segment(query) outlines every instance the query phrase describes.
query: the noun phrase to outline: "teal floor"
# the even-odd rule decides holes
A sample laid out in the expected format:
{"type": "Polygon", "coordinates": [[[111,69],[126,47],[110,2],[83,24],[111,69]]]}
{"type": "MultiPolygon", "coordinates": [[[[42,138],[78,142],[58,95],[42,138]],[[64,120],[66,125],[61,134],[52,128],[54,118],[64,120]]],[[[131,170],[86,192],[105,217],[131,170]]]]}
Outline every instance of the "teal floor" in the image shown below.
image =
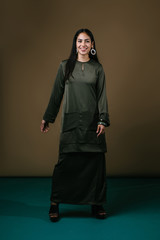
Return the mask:
{"type": "Polygon", "coordinates": [[[51,183],[51,178],[0,178],[0,239],[3,240],[13,239],[20,240],[30,240],[35,239],[42,240],[62,240],[99,240],[103,239],[108,240],[160,240],[160,178],[107,178],[107,203],[105,207],[109,214],[108,219],[102,220],[92,218],[90,214],[90,205],[84,205],[60,204],[60,212],[61,218],[59,222],[54,223],[50,222],[48,215],[51,183]]]}

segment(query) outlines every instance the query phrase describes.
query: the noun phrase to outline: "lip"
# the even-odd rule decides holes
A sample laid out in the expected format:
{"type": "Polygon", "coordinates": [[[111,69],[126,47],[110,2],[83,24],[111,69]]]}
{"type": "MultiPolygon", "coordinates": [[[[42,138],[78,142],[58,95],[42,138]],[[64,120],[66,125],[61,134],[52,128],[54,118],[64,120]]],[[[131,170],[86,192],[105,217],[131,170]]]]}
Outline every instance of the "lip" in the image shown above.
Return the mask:
{"type": "Polygon", "coordinates": [[[82,49],[79,50],[83,51],[86,51],[88,49],[86,48],[82,49]]]}

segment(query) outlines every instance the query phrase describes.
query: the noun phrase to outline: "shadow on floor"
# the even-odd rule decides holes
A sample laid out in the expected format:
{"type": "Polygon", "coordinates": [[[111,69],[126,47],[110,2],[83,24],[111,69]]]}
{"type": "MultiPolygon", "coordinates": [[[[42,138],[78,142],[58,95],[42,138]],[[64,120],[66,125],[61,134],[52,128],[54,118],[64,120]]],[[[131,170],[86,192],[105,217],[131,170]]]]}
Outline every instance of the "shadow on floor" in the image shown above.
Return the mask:
{"type": "MultiPolygon", "coordinates": [[[[1,208],[0,212],[0,216],[17,216],[21,217],[38,218],[48,222],[49,218],[48,214],[49,208],[49,204],[48,207],[40,206],[36,206],[28,205],[24,203],[15,201],[8,200],[2,199],[4,200],[0,200],[0,204],[1,208]]],[[[77,209],[71,209],[73,208],[71,204],[68,208],[60,206],[59,208],[60,210],[60,215],[63,217],[86,217],[91,217],[91,215],[89,211],[81,210],[82,209],[75,210],[77,209]]],[[[83,208],[83,206],[80,207],[83,208]]]]}
{"type": "MultiPolygon", "coordinates": [[[[108,216],[114,216],[123,214],[128,213],[146,213],[150,212],[154,213],[160,213],[160,179],[148,179],[150,180],[142,179],[143,180],[137,179],[128,179],[130,180],[122,179],[108,179],[107,196],[107,202],[104,206],[107,212],[108,212],[108,216]]],[[[12,200],[0,199],[0,216],[16,216],[34,218],[38,218],[48,222],[49,220],[48,212],[50,203],[48,203],[48,207],[29,204],[12,200]]],[[[82,206],[78,205],[77,206],[70,204],[60,204],[60,215],[63,217],[70,217],[87,218],[91,217],[91,209],[89,205],[82,206]]],[[[42,193],[46,195],[46,192],[42,193]]]]}

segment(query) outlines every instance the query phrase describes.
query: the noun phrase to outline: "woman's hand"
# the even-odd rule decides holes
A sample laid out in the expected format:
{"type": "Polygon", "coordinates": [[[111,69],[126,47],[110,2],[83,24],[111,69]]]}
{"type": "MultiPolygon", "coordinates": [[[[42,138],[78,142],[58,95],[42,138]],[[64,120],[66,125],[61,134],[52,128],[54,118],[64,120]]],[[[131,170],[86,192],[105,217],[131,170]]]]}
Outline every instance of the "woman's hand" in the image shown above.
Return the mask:
{"type": "Polygon", "coordinates": [[[105,133],[105,126],[103,125],[99,125],[98,124],[96,133],[98,133],[97,136],[98,137],[100,135],[105,133]]]}
{"type": "Polygon", "coordinates": [[[44,120],[43,119],[40,126],[41,132],[48,132],[49,128],[49,123],[48,123],[44,120]]]}

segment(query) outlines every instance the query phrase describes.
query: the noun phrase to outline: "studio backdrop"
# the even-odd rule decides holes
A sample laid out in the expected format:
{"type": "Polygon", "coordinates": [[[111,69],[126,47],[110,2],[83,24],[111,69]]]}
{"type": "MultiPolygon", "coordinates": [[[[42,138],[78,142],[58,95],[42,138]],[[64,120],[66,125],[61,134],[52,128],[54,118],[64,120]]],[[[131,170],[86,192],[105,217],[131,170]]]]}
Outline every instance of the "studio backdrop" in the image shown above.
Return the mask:
{"type": "Polygon", "coordinates": [[[155,0],[138,1],[134,0],[127,1],[123,0],[83,1],[78,2],[74,1],[56,0],[37,1],[17,0],[13,1],[9,0],[3,3],[4,10],[2,15],[3,23],[2,62],[2,71],[0,100],[1,108],[1,143],[0,176],[51,176],[58,157],[61,115],[61,107],[54,124],[50,124],[50,131],[46,134],[40,133],[40,125],[43,115],[48,103],[51,91],[60,62],[69,56],[72,44],[73,37],[76,31],[81,28],[87,28],[92,31],[95,38],[98,57],[103,66],[106,76],[107,93],[111,125],[106,130],[106,136],[108,151],[106,155],[107,172],[108,176],[160,176],[160,148],[159,144],[160,128],[160,96],[159,92],[160,86],[160,76],[159,63],[160,49],[159,45],[160,41],[160,17],[159,12],[160,2],[155,0]]]}

